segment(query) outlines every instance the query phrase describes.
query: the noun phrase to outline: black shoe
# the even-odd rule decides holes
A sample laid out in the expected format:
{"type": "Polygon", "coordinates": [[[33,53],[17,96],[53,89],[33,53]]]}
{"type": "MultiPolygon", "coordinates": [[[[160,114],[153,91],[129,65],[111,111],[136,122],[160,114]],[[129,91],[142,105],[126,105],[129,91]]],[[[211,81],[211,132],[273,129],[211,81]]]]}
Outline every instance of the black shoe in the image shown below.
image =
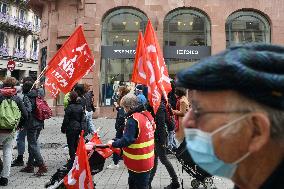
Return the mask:
{"type": "Polygon", "coordinates": [[[24,161],[21,159],[18,158],[16,159],[12,162],[11,167],[20,166],[24,166],[24,161]]]}
{"type": "Polygon", "coordinates": [[[163,188],[166,189],[175,189],[180,188],[180,184],[177,182],[172,182],[172,183],[165,187],[163,188]]]}
{"type": "Polygon", "coordinates": [[[8,179],[3,177],[1,177],[0,180],[0,186],[7,186],[8,184],[8,179]]]}

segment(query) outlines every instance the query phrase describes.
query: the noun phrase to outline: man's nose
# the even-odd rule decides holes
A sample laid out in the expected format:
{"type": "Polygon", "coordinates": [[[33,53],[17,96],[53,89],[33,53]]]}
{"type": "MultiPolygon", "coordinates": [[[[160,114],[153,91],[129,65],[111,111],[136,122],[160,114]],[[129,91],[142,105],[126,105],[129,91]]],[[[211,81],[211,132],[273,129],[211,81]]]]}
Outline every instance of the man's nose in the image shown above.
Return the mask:
{"type": "Polygon", "coordinates": [[[185,115],[182,120],[182,126],[185,128],[196,128],[196,126],[195,121],[194,121],[192,112],[191,107],[189,110],[185,115]]]}

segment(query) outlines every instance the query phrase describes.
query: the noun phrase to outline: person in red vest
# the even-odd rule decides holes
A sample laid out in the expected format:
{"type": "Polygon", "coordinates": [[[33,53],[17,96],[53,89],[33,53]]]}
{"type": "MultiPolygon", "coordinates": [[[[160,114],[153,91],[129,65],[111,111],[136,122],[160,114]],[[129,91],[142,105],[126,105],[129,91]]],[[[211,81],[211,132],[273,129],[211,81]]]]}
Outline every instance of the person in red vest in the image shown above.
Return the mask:
{"type": "Polygon", "coordinates": [[[121,105],[124,109],[126,113],[126,126],[122,138],[115,141],[111,140],[108,143],[111,147],[116,148],[122,148],[123,152],[123,157],[124,163],[128,170],[129,175],[128,182],[130,189],[148,189],[148,185],[149,181],[150,173],[154,165],[154,134],[156,126],[155,125],[154,119],[150,113],[150,112],[144,110],[144,106],[139,104],[138,98],[133,94],[128,94],[121,99],[121,105]]]}

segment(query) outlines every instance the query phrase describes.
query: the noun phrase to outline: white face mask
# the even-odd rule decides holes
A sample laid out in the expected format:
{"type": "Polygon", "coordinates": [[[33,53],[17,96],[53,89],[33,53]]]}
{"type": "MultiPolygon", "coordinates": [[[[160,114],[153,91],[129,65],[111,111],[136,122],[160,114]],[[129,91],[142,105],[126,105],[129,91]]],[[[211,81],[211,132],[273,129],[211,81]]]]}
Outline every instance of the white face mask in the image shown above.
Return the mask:
{"type": "Polygon", "coordinates": [[[236,170],[238,164],[250,155],[250,152],[248,152],[236,161],[232,163],[226,163],[217,157],[214,151],[214,147],[212,141],[212,137],[217,133],[235,124],[245,118],[248,115],[244,115],[228,123],[214,131],[215,132],[209,133],[205,132],[198,129],[193,129],[189,128],[185,129],[185,133],[187,148],[196,164],[197,164],[206,171],[212,175],[223,176],[221,177],[232,178],[236,170]]]}

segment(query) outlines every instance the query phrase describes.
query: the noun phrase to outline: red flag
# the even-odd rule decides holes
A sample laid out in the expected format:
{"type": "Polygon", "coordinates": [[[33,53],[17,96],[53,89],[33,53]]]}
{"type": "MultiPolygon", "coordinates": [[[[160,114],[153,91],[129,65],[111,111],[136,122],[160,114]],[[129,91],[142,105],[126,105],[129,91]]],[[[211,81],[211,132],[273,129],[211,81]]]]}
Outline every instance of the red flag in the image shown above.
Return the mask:
{"type": "MultiPolygon", "coordinates": [[[[109,148],[97,148],[96,150],[100,155],[106,159],[112,155],[113,153],[113,151],[109,148]]],[[[95,133],[90,141],[90,143],[93,143],[94,145],[98,144],[102,144],[102,143],[97,133],[95,133]]]]}
{"type": "Polygon", "coordinates": [[[66,188],[67,189],[94,189],[93,185],[92,178],[90,170],[88,158],[85,146],[83,135],[83,130],[82,132],[79,141],[76,153],[76,156],[73,165],[72,169],[69,172],[64,178],[64,184],[66,188]]]}
{"type": "Polygon", "coordinates": [[[171,90],[171,86],[170,79],[168,73],[167,67],[166,67],[162,52],[159,45],[156,35],[151,22],[149,19],[148,21],[144,37],[149,60],[153,66],[155,75],[156,83],[158,87],[166,99],[167,99],[167,95],[171,90]]]}
{"type": "Polygon", "coordinates": [[[90,70],[94,63],[94,59],[92,58],[92,54],[84,36],[82,26],[79,26],[71,36],[67,40],[52,59],[49,63],[45,73],[46,79],[47,77],[46,87],[51,93],[53,97],[56,97],[61,90],[64,93],[68,93],[77,82],[79,80],[90,70]]]}
{"type": "Polygon", "coordinates": [[[132,80],[131,81],[135,83],[139,83],[142,84],[147,85],[146,76],[146,70],[145,66],[146,62],[146,52],[145,45],[142,33],[143,32],[139,32],[137,44],[136,51],[132,76],[132,80]]]}

